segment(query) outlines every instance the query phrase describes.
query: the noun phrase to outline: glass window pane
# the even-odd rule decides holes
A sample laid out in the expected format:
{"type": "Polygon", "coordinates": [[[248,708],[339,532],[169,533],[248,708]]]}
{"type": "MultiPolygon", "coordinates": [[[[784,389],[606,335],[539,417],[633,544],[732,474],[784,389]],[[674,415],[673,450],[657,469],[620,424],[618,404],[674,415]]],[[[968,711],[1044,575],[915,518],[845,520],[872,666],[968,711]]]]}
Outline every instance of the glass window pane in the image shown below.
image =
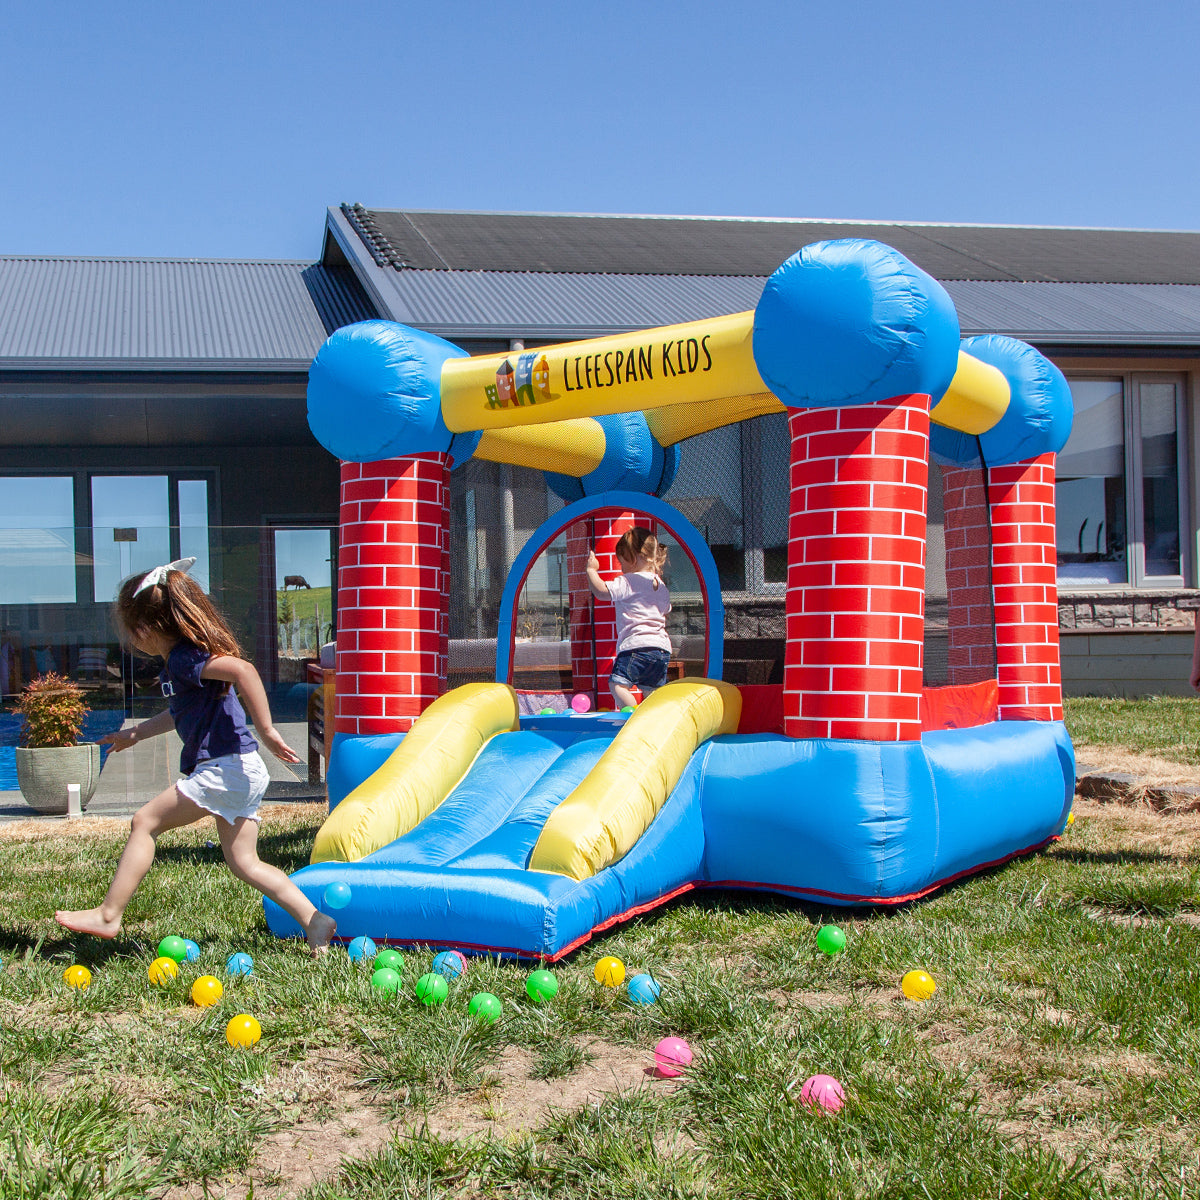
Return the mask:
{"type": "Polygon", "coordinates": [[[742,500],[741,433],[736,423],[689,439],[682,443],[680,465],[671,487],[663,498],[685,516],[707,542],[716,562],[723,592],[745,590],[745,563],[742,500]]]}
{"type": "Polygon", "coordinates": [[[1057,552],[1059,584],[1076,585],[1127,582],[1123,383],[1119,380],[1069,380],[1075,409],[1072,432],[1056,463],[1057,552]]]}
{"type": "Polygon", "coordinates": [[[65,477],[0,477],[0,604],[72,603],[76,602],[76,565],[73,478],[65,477]]]}
{"type": "Polygon", "coordinates": [[[274,541],[279,633],[279,650],[281,657],[313,657],[318,653],[321,645],[331,638],[332,604],[332,531],[328,528],[274,529],[274,541]]]}
{"type": "Polygon", "coordinates": [[[790,435],[787,416],[781,413],[767,415],[756,419],[761,429],[761,453],[760,476],[761,481],[764,583],[786,583],[788,539],[790,447],[790,435]]]}
{"type": "Polygon", "coordinates": [[[1145,553],[1145,576],[1175,576],[1181,573],[1180,548],[1180,522],[1177,431],[1176,426],[1176,386],[1175,382],[1142,383],[1138,386],[1141,434],[1143,520],[1142,536],[1145,553]]]}
{"type": "Polygon", "coordinates": [[[178,484],[178,503],[180,538],[180,557],[196,557],[196,562],[189,574],[207,594],[210,589],[209,527],[208,522],[208,483],[204,480],[181,480],[178,484]]]}
{"type": "Polygon", "coordinates": [[[94,476],[91,483],[94,572],[94,597],[97,602],[108,602],[114,599],[122,581],[134,572],[143,572],[173,559],[170,550],[170,518],[168,480],[167,476],[94,476]]]}

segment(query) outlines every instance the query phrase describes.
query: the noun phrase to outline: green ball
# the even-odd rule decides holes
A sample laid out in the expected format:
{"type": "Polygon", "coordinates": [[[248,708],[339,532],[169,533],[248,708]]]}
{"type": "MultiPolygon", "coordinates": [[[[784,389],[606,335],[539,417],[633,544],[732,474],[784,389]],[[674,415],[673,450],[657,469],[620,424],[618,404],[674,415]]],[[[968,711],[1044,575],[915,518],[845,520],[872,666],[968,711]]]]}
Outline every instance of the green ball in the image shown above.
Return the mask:
{"type": "Polygon", "coordinates": [[[502,1005],[498,997],[490,993],[482,992],[472,997],[468,1007],[468,1012],[471,1017],[477,1017],[490,1024],[498,1020],[502,1012],[502,1005]]]}
{"type": "Polygon", "coordinates": [[[161,940],[158,946],[158,956],[169,958],[180,964],[187,959],[188,951],[185,939],[176,935],[169,935],[161,940]]]}
{"type": "Polygon", "coordinates": [[[395,970],[387,966],[374,970],[371,979],[371,985],[380,992],[396,994],[401,986],[401,975],[395,970]]]}
{"type": "Polygon", "coordinates": [[[431,972],[420,977],[415,986],[415,991],[418,999],[427,1006],[431,1006],[443,1003],[447,998],[449,989],[447,981],[443,976],[431,972]]]}
{"type": "Polygon", "coordinates": [[[631,705],[626,705],[621,708],[619,712],[626,713],[631,713],[635,711],[635,706],[631,705]]]}
{"type": "Polygon", "coordinates": [[[533,972],[528,976],[526,983],[526,990],[529,997],[537,1004],[551,1000],[558,991],[558,982],[555,976],[548,970],[541,969],[533,972]]]}
{"type": "Polygon", "coordinates": [[[391,948],[385,948],[377,953],[374,959],[374,967],[379,968],[390,968],[398,973],[402,973],[404,964],[404,956],[398,951],[391,948]]]}
{"type": "Polygon", "coordinates": [[[846,941],[845,934],[840,927],[833,925],[824,925],[819,931],[817,937],[817,945],[824,953],[831,956],[835,955],[844,949],[846,941]]]}

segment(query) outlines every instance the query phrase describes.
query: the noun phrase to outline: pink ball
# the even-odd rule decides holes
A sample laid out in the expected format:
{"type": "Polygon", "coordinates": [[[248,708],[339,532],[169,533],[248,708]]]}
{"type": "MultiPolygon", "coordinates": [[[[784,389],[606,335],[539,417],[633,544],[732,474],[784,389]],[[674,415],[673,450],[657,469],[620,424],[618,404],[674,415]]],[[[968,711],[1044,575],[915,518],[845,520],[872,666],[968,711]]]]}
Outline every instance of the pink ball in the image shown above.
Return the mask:
{"type": "Polygon", "coordinates": [[[571,707],[575,712],[580,714],[588,712],[592,706],[590,697],[585,694],[581,693],[573,696],[570,703],[571,707]]]}
{"type": "Polygon", "coordinates": [[[669,1036],[659,1041],[654,1050],[655,1062],[659,1075],[668,1078],[678,1077],[692,1063],[693,1057],[692,1052],[686,1041],[678,1037],[669,1036]]]}
{"type": "Polygon", "coordinates": [[[839,1081],[830,1075],[818,1074],[807,1079],[802,1086],[800,1094],[800,1102],[810,1108],[819,1107],[830,1113],[835,1113],[843,1107],[845,1100],[844,1091],[839,1081]]]}

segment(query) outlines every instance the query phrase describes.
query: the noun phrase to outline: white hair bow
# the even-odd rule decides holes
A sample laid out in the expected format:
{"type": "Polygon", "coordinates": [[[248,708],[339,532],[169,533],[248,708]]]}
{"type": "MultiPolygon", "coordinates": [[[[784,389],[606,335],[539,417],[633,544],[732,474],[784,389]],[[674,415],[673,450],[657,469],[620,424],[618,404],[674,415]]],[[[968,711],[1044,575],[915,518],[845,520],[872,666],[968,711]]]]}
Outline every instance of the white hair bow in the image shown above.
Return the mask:
{"type": "Polygon", "coordinates": [[[133,596],[135,597],[148,588],[162,584],[170,571],[175,570],[187,573],[197,560],[194,556],[180,559],[156,567],[149,571],[135,590],[133,596]]]}

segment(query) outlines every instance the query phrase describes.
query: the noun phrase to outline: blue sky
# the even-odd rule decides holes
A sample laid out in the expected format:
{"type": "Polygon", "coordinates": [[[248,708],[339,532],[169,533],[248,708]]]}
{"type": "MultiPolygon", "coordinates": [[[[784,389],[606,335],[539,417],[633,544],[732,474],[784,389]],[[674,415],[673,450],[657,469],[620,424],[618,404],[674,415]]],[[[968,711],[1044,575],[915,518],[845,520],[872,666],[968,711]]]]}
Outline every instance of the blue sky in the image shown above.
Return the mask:
{"type": "Polygon", "coordinates": [[[5,116],[0,167],[0,253],[315,259],[327,205],[358,201],[372,207],[779,216],[1198,229],[1200,93],[1194,82],[1200,8],[1183,2],[896,3],[856,0],[725,3],[433,3],[317,4],[304,0],[190,4],[63,0],[54,5],[7,5],[0,45],[0,98],[5,116]]]}

